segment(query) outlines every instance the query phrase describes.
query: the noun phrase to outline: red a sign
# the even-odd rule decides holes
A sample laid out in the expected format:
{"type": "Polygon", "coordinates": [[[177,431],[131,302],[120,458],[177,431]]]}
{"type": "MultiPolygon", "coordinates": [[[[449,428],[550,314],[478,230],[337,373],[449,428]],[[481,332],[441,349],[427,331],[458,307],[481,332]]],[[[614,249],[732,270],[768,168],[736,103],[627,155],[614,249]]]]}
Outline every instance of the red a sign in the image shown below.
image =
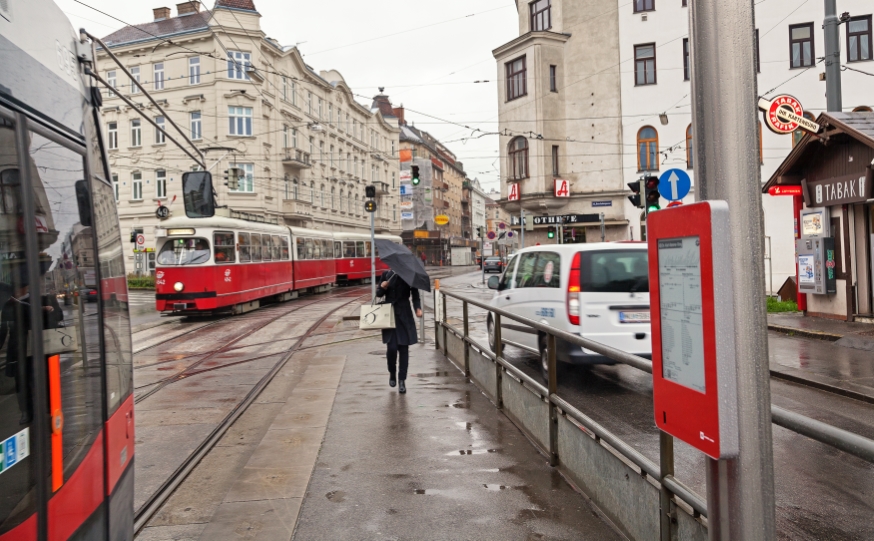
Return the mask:
{"type": "Polygon", "coordinates": [[[803,194],[802,186],[798,185],[790,185],[788,186],[774,186],[770,187],[768,193],[772,196],[802,196],[803,194]]]}
{"type": "Polygon", "coordinates": [[[521,195],[521,191],[518,183],[512,183],[514,184],[509,184],[508,201],[518,201],[521,195]]]}
{"type": "Polygon", "coordinates": [[[555,197],[568,198],[570,194],[569,193],[569,183],[567,180],[559,179],[554,179],[554,193],[555,197]]]}

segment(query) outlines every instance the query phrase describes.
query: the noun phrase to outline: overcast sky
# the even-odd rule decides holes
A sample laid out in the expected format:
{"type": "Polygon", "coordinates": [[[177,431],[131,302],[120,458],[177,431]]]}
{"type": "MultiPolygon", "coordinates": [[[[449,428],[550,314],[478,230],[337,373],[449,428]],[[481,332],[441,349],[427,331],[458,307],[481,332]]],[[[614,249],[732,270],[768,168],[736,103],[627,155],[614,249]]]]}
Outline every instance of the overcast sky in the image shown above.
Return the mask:
{"type": "MultiPolygon", "coordinates": [[[[264,32],[284,45],[297,44],[305,59],[316,70],[337,69],[356,94],[373,97],[383,85],[396,107],[402,103],[407,109],[407,120],[441,140],[457,155],[471,178],[479,178],[486,190],[499,187],[498,137],[490,136],[462,142],[472,131],[413,112],[414,111],[488,131],[497,131],[497,109],[496,64],[490,51],[518,36],[516,7],[511,0],[443,0],[436,2],[405,0],[323,0],[312,2],[281,0],[254,0],[264,32]]],[[[167,6],[175,10],[176,0],[81,0],[86,4],[128,23],[134,24],[152,21],[152,8],[167,6]]],[[[124,25],[74,0],[55,0],[77,29],[83,27],[97,35],[106,35],[124,25]]],[[[211,8],[215,0],[202,0],[211,8]]],[[[369,107],[371,101],[358,98],[369,107]]]]}

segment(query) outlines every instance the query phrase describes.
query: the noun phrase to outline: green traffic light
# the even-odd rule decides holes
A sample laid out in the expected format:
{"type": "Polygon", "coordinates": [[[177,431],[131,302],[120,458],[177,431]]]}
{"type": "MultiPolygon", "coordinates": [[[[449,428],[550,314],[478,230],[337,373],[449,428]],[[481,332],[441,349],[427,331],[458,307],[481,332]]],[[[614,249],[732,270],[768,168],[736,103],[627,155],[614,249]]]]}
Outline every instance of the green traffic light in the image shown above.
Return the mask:
{"type": "Polygon", "coordinates": [[[658,205],[654,205],[649,205],[647,208],[647,212],[652,212],[654,211],[659,210],[662,208],[658,205]]]}
{"type": "Polygon", "coordinates": [[[549,239],[553,239],[555,237],[555,233],[553,231],[549,231],[548,233],[548,237],[549,239]]]}

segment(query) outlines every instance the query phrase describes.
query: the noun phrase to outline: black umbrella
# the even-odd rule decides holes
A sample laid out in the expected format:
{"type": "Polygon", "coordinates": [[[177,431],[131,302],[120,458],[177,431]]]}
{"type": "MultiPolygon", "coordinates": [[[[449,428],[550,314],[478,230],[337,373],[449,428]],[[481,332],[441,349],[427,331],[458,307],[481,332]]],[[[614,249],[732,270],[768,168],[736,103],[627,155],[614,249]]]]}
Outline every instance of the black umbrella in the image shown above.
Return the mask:
{"type": "Polygon", "coordinates": [[[385,239],[376,239],[375,242],[378,252],[378,257],[396,274],[407,283],[410,287],[429,292],[431,291],[430,278],[425,269],[421,261],[411,253],[409,249],[404,246],[385,239]]]}

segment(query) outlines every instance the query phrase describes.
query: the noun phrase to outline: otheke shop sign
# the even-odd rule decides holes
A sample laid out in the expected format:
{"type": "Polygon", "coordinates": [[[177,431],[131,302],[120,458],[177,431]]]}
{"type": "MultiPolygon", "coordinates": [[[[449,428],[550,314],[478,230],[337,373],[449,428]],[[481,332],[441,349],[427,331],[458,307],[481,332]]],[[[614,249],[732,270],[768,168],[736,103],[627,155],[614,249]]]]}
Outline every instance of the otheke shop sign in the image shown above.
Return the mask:
{"type": "Polygon", "coordinates": [[[827,180],[808,182],[808,189],[812,207],[822,207],[853,203],[864,202],[871,198],[872,186],[874,179],[869,171],[868,175],[850,175],[827,180]]]}

